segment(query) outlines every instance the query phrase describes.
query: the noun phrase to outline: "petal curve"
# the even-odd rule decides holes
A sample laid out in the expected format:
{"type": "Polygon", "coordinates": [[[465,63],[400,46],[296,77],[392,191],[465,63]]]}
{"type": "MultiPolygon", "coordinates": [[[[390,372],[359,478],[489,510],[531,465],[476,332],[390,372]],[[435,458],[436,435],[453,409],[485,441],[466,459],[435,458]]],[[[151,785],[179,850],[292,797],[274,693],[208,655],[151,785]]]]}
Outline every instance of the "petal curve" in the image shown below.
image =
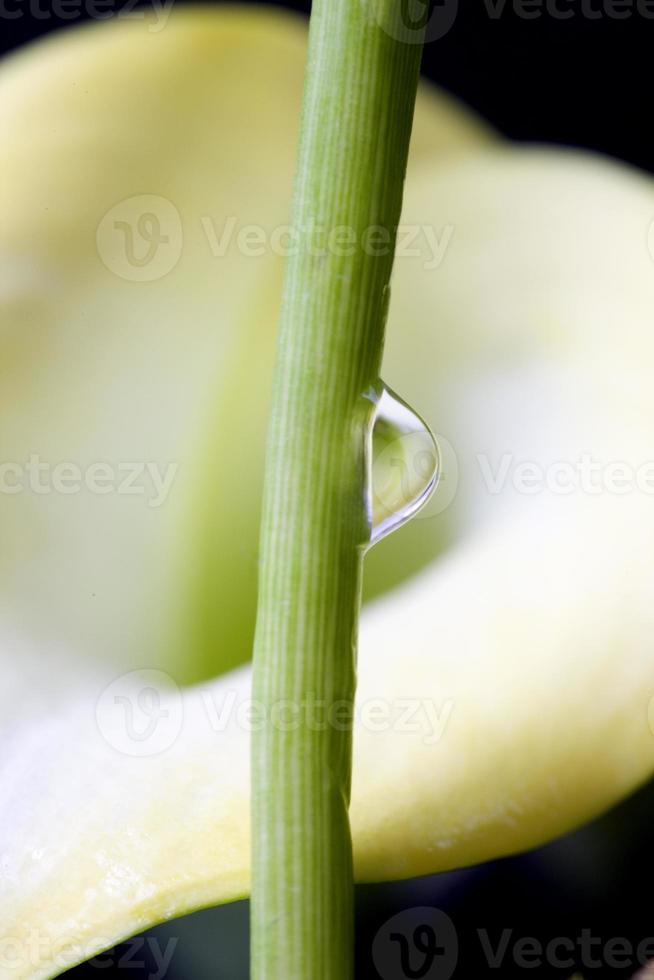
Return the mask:
{"type": "MultiPolygon", "coordinates": [[[[0,455],[27,479],[26,466],[75,467],[83,475],[80,492],[3,495],[0,602],[8,616],[28,620],[46,649],[57,639],[69,647],[137,665],[145,651],[188,681],[214,675],[249,658],[254,614],[259,500],[268,399],[305,55],[305,22],[289,14],[234,6],[177,10],[160,32],[150,22],[126,20],[75,30],[29,48],[0,65],[0,212],[0,303],[3,415],[0,455]],[[110,467],[108,493],[89,490],[88,478],[110,467]]],[[[463,154],[488,138],[484,127],[443,95],[424,89],[417,112],[412,167],[437,153],[463,154]]]]}
{"type": "MultiPolygon", "coordinates": [[[[651,374],[654,279],[646,242],[654,204],[651,182],[618,167],[580,155],[515,150],[487,152],[449,176],[426,172],[420,194],[406,206],[435,221],[447,213],[458,234],[437,276],[415,263],[398,264],[397,293],[406,316],[421,289],[415,346],[408,354],[398,324],[390,335],[389,357],[417,406],[445,426],[460,461],[460,488],[452,504],[458,535],[449,552],[406,585],[368,607],[362,621],[352,814],[356,867],[359,880],[387,879],[447,869],[533,846],[595,816],[654,772],[654,527],[649,490],[589,492],[582,484],[565,494],[546,482],[537,494],[521,492],[510,479],[494,492],[477,460],[485,452],[493,468],[502,453],[549,468],[587,451],[608,466],[620,460],[634,469],[650,461],[654,403],[651,374]],[[505,310],[490,306],[494,285],[505,310]]],[[[248,885],[247,725],[239,708],[248,699],[248,670],[184,692],[183,722],[170,747],[149,758],[125,758],[111,742],[120,729],[97,720],[103,678],[56,720],[51,709],[18,745],[0,780],[21,820],[2,815],[4,871],[0,911],[24,958],[14,978],[52,976],[54,944],[67,936],[88,954],[167,915],[245,895],[248,885]],[[41,938],[49,956],[25,966],[31,934],[41,938]]],[[[141,688],[122,691],[133,704],[141,688]]]]}

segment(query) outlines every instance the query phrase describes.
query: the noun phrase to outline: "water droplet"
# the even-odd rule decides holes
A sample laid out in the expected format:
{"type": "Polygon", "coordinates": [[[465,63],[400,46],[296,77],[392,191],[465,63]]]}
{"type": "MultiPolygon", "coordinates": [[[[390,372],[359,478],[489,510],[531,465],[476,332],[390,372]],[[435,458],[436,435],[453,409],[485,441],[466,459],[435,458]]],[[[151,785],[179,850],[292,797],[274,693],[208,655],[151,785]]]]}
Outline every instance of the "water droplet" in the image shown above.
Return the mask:
{"type": "Polygon", "coordinates": [[[368,507],[371,532],[370,545],[374,544],[406,522],[426,503],[438,482],[440,464],[438,447],[435,438],[424,421],[404,402],[386,386],[381,384],[370,396],[375,404],[369,453],[368,507]]]}

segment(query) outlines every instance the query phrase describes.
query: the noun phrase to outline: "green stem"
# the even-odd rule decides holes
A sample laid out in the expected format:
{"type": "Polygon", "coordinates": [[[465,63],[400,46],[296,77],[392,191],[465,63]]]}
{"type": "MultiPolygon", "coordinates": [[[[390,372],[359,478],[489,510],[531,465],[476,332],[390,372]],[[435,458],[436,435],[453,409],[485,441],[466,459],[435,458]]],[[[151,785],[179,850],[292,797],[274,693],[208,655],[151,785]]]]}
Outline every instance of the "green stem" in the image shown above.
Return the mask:
{"type": "Polygon", "coordinates": [[[363,552],[370,533],[365,505],[367,440],[373,406],[363,395],[378,380],[396,229],[399,218],[422,44],[407,44],[398,20],[398,0],[314,0],[292,224],[300,244],[287,266],[267,457],[261,545],[260,587],[254,665],[254,699],[265,706],[266,723],[255,736],[253,746],[252,978],[259,980],[346,980],[353,974],[353,877],[348,811],[350,785],[356,646],[363,552]]]}

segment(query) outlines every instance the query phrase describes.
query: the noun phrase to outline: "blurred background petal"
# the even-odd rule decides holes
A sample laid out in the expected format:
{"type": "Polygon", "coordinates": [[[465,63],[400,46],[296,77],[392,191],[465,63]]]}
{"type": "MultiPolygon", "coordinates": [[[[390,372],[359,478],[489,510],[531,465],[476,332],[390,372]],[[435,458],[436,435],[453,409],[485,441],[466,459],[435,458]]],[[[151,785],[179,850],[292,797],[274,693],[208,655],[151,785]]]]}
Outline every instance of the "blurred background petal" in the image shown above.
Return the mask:
{"type": "MultiPolygon", "coordinates": [[[[305,22],[289,14],[229,6],[174,11],[165,31],[152,32],[148,21],[123,21],[80,29],[21,51],[0,66],[0,210],[3,425],[0,444],[1,458],[21,470],[2,471],[10,490],[19,479],[35,491],[2,495],[0,601],[5,612],[50,648],[53,640],[127,665],[158,664],[185,680],[209,676],[250,656],[256,593],[256,553],[264,442],[284,249],[289,247],[287,227],[306,44],[305,22]],[[52,479],[62,476],[63,493],[52,491],[52,479]]],[[[416,116],[413,166],[435,154],[444,159],[487,140],[485,128],[446,97],[425,88],[416,116]]]]}

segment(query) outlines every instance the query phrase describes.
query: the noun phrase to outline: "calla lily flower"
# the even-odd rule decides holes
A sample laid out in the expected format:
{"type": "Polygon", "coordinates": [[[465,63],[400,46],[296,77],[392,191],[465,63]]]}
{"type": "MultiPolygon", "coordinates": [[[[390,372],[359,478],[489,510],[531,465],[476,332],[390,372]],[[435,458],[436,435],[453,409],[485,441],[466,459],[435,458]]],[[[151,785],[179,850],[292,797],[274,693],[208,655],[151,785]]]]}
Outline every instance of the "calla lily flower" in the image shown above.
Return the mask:
{"type": "MultiPolygon", "coordinates": [[[[292,16],[235,8],[176,12],[160,33],[141,22],[94,26],[33,46],[0,66],[2,394],[1,601],[0,920],[4,945],[0,977],[47,978],[158,921],[247,895],[249,886],[249,735],[261,708],[250,701],[249,655],[255,610],[258,519],[266,419],[284,251],[293,246],[288,220],[305,46],[305,26],[292,16]]],[[[366,561],[370,600],[362,617],[351,816],[357,878],[372,882],[447,870],[536,846],[596,816],[650,777],[654,767],[654,546],[651,371],[654,267],[648,246],[654,186],[648,177],[586,153],[506,145],[450,99],[425,87],[418,102],[383,376],[437,431],[444,465],[440,486],[422,515],[373,550],[366,561]]],[[[297,714],[279,711],[278,724],[297,724],[297,714]]]]}

